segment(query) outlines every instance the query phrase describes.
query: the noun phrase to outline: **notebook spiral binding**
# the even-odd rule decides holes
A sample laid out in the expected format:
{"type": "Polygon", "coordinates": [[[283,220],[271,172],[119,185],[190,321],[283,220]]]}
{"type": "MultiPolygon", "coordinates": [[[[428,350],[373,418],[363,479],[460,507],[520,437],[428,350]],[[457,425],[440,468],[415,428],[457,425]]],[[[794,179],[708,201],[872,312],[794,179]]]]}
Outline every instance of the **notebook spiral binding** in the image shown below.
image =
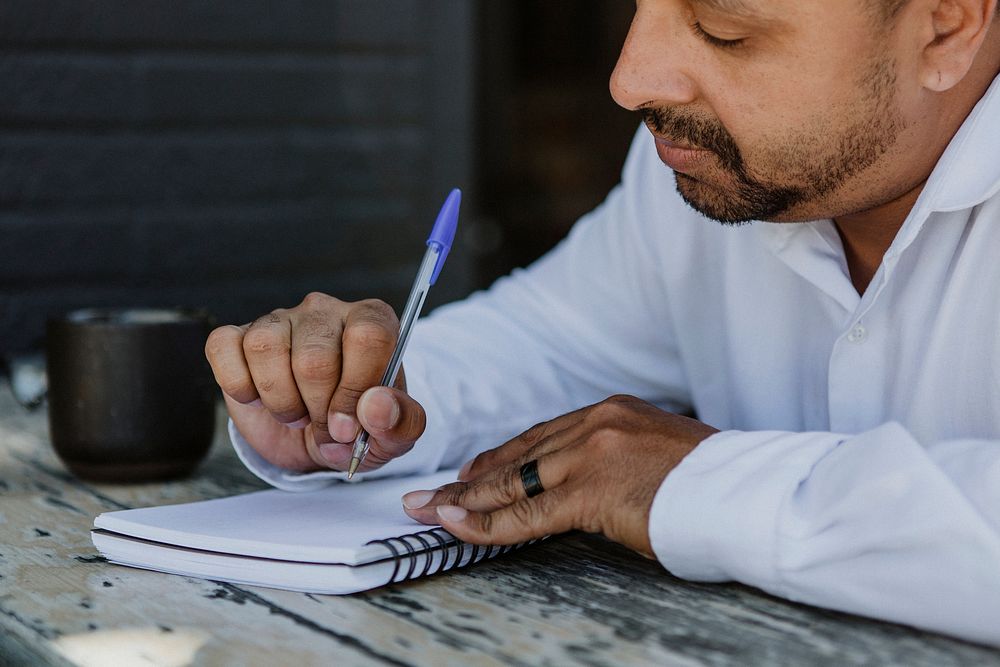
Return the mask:
{"type": "Polygon", "coordinates": [[[436,574],[442,571],[471,564],[492,556],[506,553],[523,545],[511,545],[486,547],[471,544],[456,539],[441,527],[400,536],[370,541],[367,545],[378,544],[384,545],[391,552],[394,568],[387,584],[396,583],[410,579],[436,574]],[[418,560],[422,555],[424,559],[423,568],[419,574],[415,574],[418,560]],[[404,559],[409,564],[405,575],[398,579],[404,559]],[[434,554],[441,552],[441,560],[434,568],[434,554]],[[449,563],[452,546],[456,551],[455,559],[449,563]],[[409,541],[411,538],[419,544],[419,550],[409,541]]]}

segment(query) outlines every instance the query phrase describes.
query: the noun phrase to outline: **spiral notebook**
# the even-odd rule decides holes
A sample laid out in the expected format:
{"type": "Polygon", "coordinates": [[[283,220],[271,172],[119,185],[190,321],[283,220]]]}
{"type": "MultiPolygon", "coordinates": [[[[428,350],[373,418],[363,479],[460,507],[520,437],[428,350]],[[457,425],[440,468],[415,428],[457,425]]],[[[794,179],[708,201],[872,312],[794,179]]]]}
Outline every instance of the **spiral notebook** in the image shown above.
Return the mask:
{"type": "Polygon", "coordinates": [[[517,548],[510,546],[477,546],[462,542],[440,527],[431,529],[410,519],[401,508],[401,495],[414,489],[432,489],[456,479],[455,470],[426,476],[367,481],[357,484],[339,484],[317,491],[298,493],[270,490],[192,503],[106,512],[96,517],[91,535],[94,545],[111,563],[220,581],[324,594],[348,594],[468,565],[517,548]]]}

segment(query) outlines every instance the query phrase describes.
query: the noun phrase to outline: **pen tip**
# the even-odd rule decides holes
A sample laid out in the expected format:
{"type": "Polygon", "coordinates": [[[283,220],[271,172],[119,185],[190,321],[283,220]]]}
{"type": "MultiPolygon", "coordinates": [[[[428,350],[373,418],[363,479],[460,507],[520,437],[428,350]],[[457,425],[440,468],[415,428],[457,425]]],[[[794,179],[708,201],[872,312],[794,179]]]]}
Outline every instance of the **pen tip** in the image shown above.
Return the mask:
{"type": "Polygon", "coordinates": [[[349,480],[352,479],[358,468],[360,464],[360,459],[357,457],[352,457],[349,467],[347,479],[349,480]]]}

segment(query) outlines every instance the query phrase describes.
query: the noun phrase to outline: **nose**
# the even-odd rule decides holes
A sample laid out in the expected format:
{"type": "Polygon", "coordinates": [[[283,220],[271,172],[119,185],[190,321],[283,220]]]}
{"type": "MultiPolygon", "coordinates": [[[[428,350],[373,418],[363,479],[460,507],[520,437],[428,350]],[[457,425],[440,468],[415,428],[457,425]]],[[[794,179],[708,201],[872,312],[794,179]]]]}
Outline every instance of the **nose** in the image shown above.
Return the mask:
{"type": "Polygon", "coordinates": [[[651,105],[662,106],[676,106],[692,102],[697,97],[697,89],[694,81],[689,74],[688,46],[678,28],[682,26],[684,18],[673,16],[669,7],[650,6],[670,3],[647,3],[638,3],[638,7],[610,81],[611,95],[620,106],[632,110],[651,105]]]}

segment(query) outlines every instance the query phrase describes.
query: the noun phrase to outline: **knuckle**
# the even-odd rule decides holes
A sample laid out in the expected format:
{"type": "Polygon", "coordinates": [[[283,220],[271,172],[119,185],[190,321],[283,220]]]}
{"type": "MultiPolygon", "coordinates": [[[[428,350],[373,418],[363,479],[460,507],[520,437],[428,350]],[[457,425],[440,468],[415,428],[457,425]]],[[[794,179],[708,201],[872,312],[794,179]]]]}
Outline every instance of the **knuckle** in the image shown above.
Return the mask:
{"type": "Polygon", "coordinates": [[[299,401],[290,397],[281,397],[273,396],[268,399],[266,404],[269,410],[276,419],[284,423],[292,422],[307,416],[307,412],[299,401]]]}
{"type": "Polygon", "coordinates": [[[612,397],[599,403],[590,411],[590,415],[595,418],[601,420],[612,419],[617,416],[621,408],[621,403],[612,397]]]}
{"type": "Polygon", "coordinates": [[[391,348],[395,343],[395,337],[393,333],[377,322],[368,320],[350,324],[344,331],[344,344],[363,349],[380,349],[391,348]]]}
{"type": "Polygon", "coordinates": [[[470,466],[470,469],[479,470],[487,470],[491,468],[494,457],[493,450],[488,450],[490,451],[482,452],[474,457],[470,466]]]}
{"type": "Polygon", "coordinates": [[[390,305],[383,301],[378,299],[368,299],[357,303],[357,307],[367,316],[377,321],[385,323],[389,325],[393,328],[398,325],[398,319],[394,310],[390,305]]]}
{"type": "Polygon", "coordinates": [[[217,377],[217,382],[221,390],[226,394],[241,403],[246,403],[254,400],[258,395],[257,391],[251,382],[234,378],[222,377],[217,377]]]}
{"type": "Polygon", "coordinates": [[[307,310],[319,309],[328,306],[332,303],[337,303],[338,300],[324,293],[316,291],[312,291],[305,295],[301,302],[300,306],[307,310]]]}
{"type": "Polygon", "coordinates": [[[541,440],[545,433],[548,422],[540,422],[523,432],[519,438],[524,445],[531,447],[538,443],[541,440]]]}
{"type": "Polygon", "coordinates": [[[519,478],[516,480],[511,480],[507,483],[499,486],[494,489],[495,500],[499,503],[506,506],[515,504],[521,500],[521,493],[517,490],[521,483],[519,478]]]}
{"type": "Polygon", "coordinates": [[[282,423],[291,423],[309,415],[305,407],[298,395],[278,390],[276,382],[270,380],[257,383],[257,390],[264,405],[276,420],[282,423]]]}
{"type": "Polygon", "coordinates": [[[205,345],[205,353],[207,358],[211,361],[220,357],[233,349],[242,339],[242,332],[231,326],[227,325],[215,329],[208,335],[205,345]]]}
{"type": "Polygon", "coordinates": [[[294,350],[293,363],[297,375],[308,381],[316,381],[333,380],[339,375],[340,367],[339,358],[328,347],[314,346],[308,346],[294,350]]]}
{"type": "Polygon", "coordinates": [[[287,311],[284,309],[277,309],[258,318],[251,323],[250,330],[262,327],[266,327],[280,323],[284,315],[287,311]]]}
{"type": "Polygon", "coordinates": [[[611,455],[619,453],[621,449],[621,430],[615,426],[603,425],[592,432],[589,438],[588,444],[598,452],[603,455],[611,455]]]}
{"type": "Polygon", "coordinates": [[[478,532],[483,536],[489,536],[495,533],[496,523],[493,513],[487,513],[480,516],[478,524],[478,532]]]}
{"type": "Polygon", "coordinates": [[[295,422],[308,416],[308,413],[301,409],[295,410],[290,409],[286,411],[274,413],[277,419],[283,423],[288,424],[295,422]]]}
{"type": "Polygon", "coordinates": [[[219,383],[220,389],[227,395],[240,404],[247,404],[253,401],[259,397],[258,393],[252,385],[244,383],[231,383],[225,384],[219,383]]]}
{"type": "Polygon", "coordinates": [[[466,496],[468,485],[459,482],[455,482],[443,486],[439,488],[435,500],[437,504],[456,504],[460,505],[466,496]]]}
{"type": "Polygon", "coordinates": [[[246,354],[261,356],[273,356],[279,354],[286,354],[289,350],[288,340],[280,333],[268,328],[252,328],[243,336],[243,349],[246,354]]]}
{"type": "Polygon", "coordinates": [[[339,346],[340,329],[335,320],[329,313],[317,310],[306,312],[300,319],[296,328],[301,331],[304,337],[329,347],[335,340],[339,346]]]}
{"type": "Polygon", "coordinates": [[[362,395],[368,387],[360,387],[341,383],[336,389],[333,401],[337,406],[352,405],[356,405],[362,395]]]}
{"type": "Polygon", "coordinates": [[[534,516],[534,504],[527,502],[519,502],[509,507],[511,517],[515,523],[524,526],[529,526],[533,524],[534,516]]]}
{"type": "Polygon", "coordinates": [[[614,395],[595,405],[588,412],[587,417],[593,422],[618,424],[631,411],[634,400],[632,397],[624,395],[614,395]]]}

